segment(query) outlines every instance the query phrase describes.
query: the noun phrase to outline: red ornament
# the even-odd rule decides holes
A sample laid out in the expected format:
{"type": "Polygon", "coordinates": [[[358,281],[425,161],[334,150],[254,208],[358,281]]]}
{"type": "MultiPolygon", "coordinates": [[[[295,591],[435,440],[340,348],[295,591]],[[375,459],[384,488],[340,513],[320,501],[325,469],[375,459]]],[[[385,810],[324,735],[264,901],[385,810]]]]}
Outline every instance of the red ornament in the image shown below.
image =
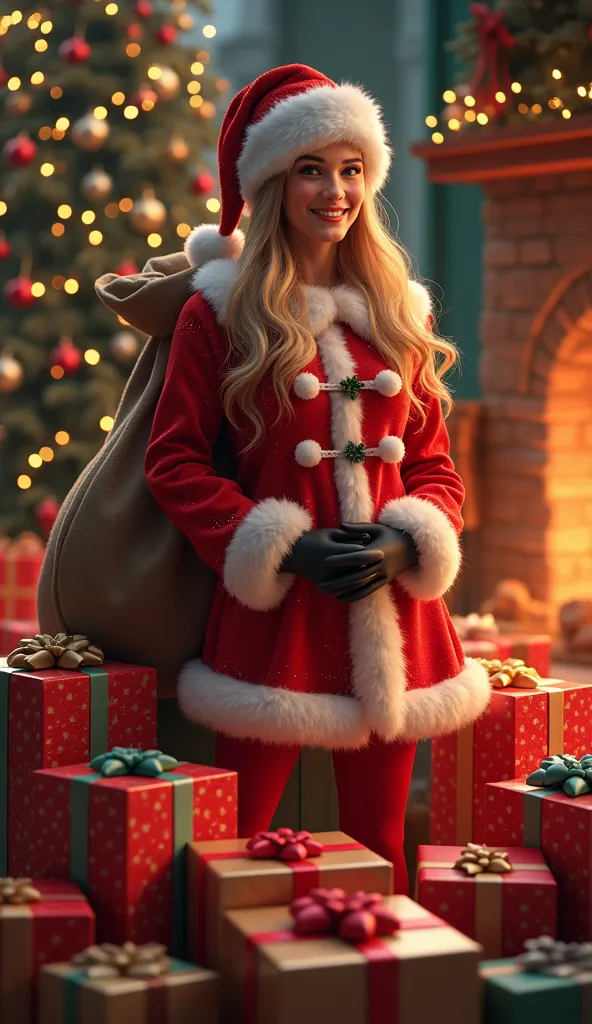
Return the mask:
{"type": "Polygon", "coordinates": [[[80,367],[82,360],[82,352],[73,343],[71,338],[65,337],[60,340],[58,345],[50,354],[50,363],[52,367],[57,366],[62,368],[65,374],[69,375],[75,373],[80,367]]]}
{"type": "Polygon", "coordinates": [[[4,287],[4,293],[6,300],[13,308],[24,309],[32,305],[35,301],[35,297],[32,292],[33,282],[30,278],[23,276],[9,280],[4,287]]]}
{"type": "Polygon", "coordinates": [[[60,506],[54,497],[47,497],[40,502],[35,508],[35,520],[45,539],[48,539],[49,535],[57,517],[60,506]]]}
{"type": "Polygon", "coordinates": [[[134,260],[128,259],[122,261],[122,263],[116,268],[115,273],[120,276],[130,276],[139,273],[139,269],[134,260]]]}
{"type": "Polygon", "coordinates": [[[587,35],[588,39],[592,40],[592,22],[588,27],[587,31],[587,35]]]}
{"type": "Polygon", "coordinates": [[[177,37],[177,29],[172,24],[164,24],[157,30],[156,37],[157,41],[165,45],[168,45],[174,43],[177,37]]]}
{"type": "Polygon", "coordinates": [[[130,99],[130,103],[141,109],[144,109],[143,104],[145,103],[155,105],[158,100],[157,94],[147,85],[142,85],[134,95],[130,99]]]}
{"type": "Polygon", "coordinates": [[[137,40],[142,38],[144,30],[143,26],[136,22],[131,22],[127,27],[126,31],[127,37],[131,40],[137,40]]]}
{"type": "Polygon", "coordinates": [[[0,66],[0,87],[5,87],[9,79],[9,74],[3,66],[0,66]]]}
{"type": "Polygon", "coordinates": [[[147,0],[138,0],[134,7],[134,12],[140,17],[144,18],[148,18],[152,15],[153,11],[152,4],[147,0]]]}
{"type": "Polygon", "coordinates": [[[209,172],[204,171],[197,174],[191,183],[192,191],[197,195],[210,195],[215,186],[215,180],[209,172]]]}
{"type": "Polygon", "coordinates": [[[9,242],[3,233],[0,233],[0,260],[6,259],[10,256],[11,252],[11,247],[9,242]]]}
{"type": "Polygon", "coordinates": [[[37,153],[37,145],[28,135],[24,134],[8,140],[2,150],[6,162],[15,167],[24,167],[31,163],[35,158],[37,153]]]}
{"type": "Polygon", "coordinates": [[[81,63],[87,61],[92,53],[91,48],[84,38],[75,36],[64,41],[60,46],[58,51],[60,58],[69,64],[81,63]]]}

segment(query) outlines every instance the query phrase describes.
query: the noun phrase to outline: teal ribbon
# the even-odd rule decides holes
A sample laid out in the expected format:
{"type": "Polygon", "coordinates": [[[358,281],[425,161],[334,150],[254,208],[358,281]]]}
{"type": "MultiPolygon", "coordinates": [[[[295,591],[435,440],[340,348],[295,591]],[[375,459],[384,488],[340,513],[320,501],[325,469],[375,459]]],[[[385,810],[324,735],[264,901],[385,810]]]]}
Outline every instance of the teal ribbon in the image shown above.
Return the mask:
{"type": "Polygon", "coordinates": [[[523,810],[523,843],[525,847],[536,848],[541,848],[542,812],[542,801],[549,792],[542,789],[524,793],[523,810]]]}
{"type": "Polygon", "coordinates": [[[90,752],[90,760],[109,747],[109,714],[108,710],[109,704],[109,678],[108,673],[104,668],[83,666],[81,672],[89,676],[90,684],[90,734],[89,738],[90,752]]]}

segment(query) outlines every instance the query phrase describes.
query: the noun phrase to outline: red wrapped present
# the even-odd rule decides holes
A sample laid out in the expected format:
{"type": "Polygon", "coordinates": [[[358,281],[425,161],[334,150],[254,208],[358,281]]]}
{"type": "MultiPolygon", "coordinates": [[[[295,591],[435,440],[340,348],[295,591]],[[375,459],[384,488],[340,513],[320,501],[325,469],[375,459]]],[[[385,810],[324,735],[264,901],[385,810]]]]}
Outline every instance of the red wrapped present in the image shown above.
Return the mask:
{"type": "Polygon", "coordinates": [[[42,965],[69,958],[94,942],[95,922],[94,913],[78,887],[69,881],[57,881],[22,879],[0,879],[0,1019],[7,1024],[32,1024],[36,1019],[36,987],[38,972],[42,965]]]}
{"type": "Polygon", "coordinates": [[[404,896],[387,896],[384,901],[385,909],[397,918],[398,928],[392,936],[379,933],[369,940],[352,943],[334,934],[297,934],[289,908],[284,906],[229,911],[225,916],[222,941],[221,985],[224,1019],[241,1024],[277,1024],[341,1022],[345,1024],[425,1024],[445,1020],[447,1024],[479,1024],[479,986],[477,970],[481,947],[404,896]]]}
{"type": "Polygon", "coordinates": [[[543,934],[556,937],[557,887],[551,871],[539,850],[504,845],[503,856],[495,860],[496,847],[486,849],[481,873],[466,873],[466,869],[454,867],[461,861],[473,865],[479,854],[472,843],[470,848],[420,845],[418,853],[416,898],[419,903],[454,927],[483,945],[485,957],[515,956],[523,951],[524,938],[543,934]],[[467,858],[467,848],[472,860],[467,858]]]}
{"type": "Polygon", "coordinates": [[[393,891],[393,869],[390,863],[341,832],[311,833],[300,832],[297,837],[308,836],[322,847],[317,855],[287,860],[266,850],[267,857],[251,856],[248,847],[253,841],[240,839],[193,843],[188,848],[188,940],[190,957],[217,969],[223,913],[227,910],[260,906],[284,904],[318,886],[340,886],[349,890],[368,889],[387,895],[393,891]]]}
{"type": "Polygon", "coordinates": [[[522,659],[527,666],[532,666],[543,677],[550,677],[551,641],[550,634],[517,633],[500,633],[495,638],[497,651],[495,656],[503,661],[510,658],[522,659]]]}
{"type": "Polygon", "coordinates": [[[45,545],[36,533],[26,532],[13,539],[0,537],[0,619],[34,620],[37,616],[36,598],[37,584],[45,552],[45,545]]]}
{"type": "Polygon", "coordinates": [[[592,941],[592,892],[589,879],[592,860],[592,793],[574,798],[553,790],[538,789],[527,785],[523,779],[487,784],[486,827],[489,844],[518,844],[528,847],[539,848],[552,870],[558,886],[558,936],[567,941],[592,941]]]}
{"type": "Polygon", "coordinates": [[[5,657],[13,651],[18,645],[22,638],[35,636],[39,629],[36,619],[28,620],[6,619],[0,621],[0,657],[5,657]]]}
{"type": "Polygon", "coordinates": [[[100,941],[162,942],[176,954],[185,949],[186,909],[186,844],[194,841],[237,836],[237,773],[222,769],[184,763],[150,778],[137,774],[106,777],[85,764],[35,772],[34,807],[40,819],[35,836],[35,860],[43,864],[46,875],[73,878],[88,895],[97,915],[97,933],[100,941]]]}
{"type": "Polygon", "coordinates": [[[138,744],[148,749],[156,744],[156,671],[151,668],[113,662],[95,668],[87,667],[74,671],[60,669],[22,670],[0,666],[0,873],[18,874],[45,873],[43,859],[35,861],[33,853],[37,826],[31,817],[30,800],[31,774],[34,770],[84,762],[110,746],[138,744]]]}
{"type": "Polygon", "coordinates": [[[462,648],[466,657],[475,658],[496,658],[498,649],[495,640],[489,639],[470,639],[462,641],[462,648]]]}
{"type": "Polygon", "coordinates": [[[536,689],[520,689],[513,686],[493,691],[488,709],[474,724],[454,734],[432,741],[431,822],[431,843],[464,846],[468,841],[488,842],[485,819],[485,787],[488,782],[504,781],[529,774],[547,754],[566,749],[579,757],[592,748],[592,684],[542,679],[536,689]]]}

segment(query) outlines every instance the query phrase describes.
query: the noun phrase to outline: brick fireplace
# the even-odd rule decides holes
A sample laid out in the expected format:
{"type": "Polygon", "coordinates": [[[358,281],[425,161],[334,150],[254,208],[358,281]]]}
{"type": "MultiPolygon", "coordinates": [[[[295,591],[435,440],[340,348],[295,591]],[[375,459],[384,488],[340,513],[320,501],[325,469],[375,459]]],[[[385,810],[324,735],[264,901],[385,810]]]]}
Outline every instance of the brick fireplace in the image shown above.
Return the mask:
{"type": "MultiPolygon", "coordinates": [[[[482,139],[455,139],[440,146],[417,146],[414,151],[428,161],[432,181],[480,182],[484,192],[483,304],[480,325],[481,356],[480,363],[481,399],[473,453],[474,479],[467,481],[478,509],[478,559],[471,559],[478,576],[471,588],[478,598],[488,596],[498,580],[513,576],[526,582],[535,598],[548,602],[551,628],[563,601],[592,597],[592,120],[581,118],[578,125],[525,132],[497,129],[482,139]]],[[[476,418],[458,410],[464,424],[474,424],[476,418]]],[[[463,433],[452,422],[452,437],[463,433]]]]}

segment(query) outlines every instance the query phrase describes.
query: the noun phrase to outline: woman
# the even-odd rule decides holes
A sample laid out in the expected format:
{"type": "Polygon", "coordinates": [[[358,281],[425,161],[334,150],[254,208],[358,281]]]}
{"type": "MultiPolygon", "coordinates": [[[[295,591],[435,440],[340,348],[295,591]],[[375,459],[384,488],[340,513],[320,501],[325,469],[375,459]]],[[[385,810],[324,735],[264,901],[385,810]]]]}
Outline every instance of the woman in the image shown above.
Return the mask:
{"type": "Polygon", "coordinates": [[[390,153],[378,105],[357,86],[336,84],[308,67],[295,64],[266,73],[235,96],[225,116],[218,141],[222,212],[219,230],[206,225],[191,234],[185,252],[195,265],[194,290],[178,321],[145,463],[147,483],[156,501],[219,576],[202,658],[185,666],[179,682],[179,700],[186,715],[218,732],[216,762],[240,773],[239,835],[267,829],[302,744],[333,749],[342,829],[394,862],[396,891],[407,890],[402,826],[417,739],[453,731],[471,722],[486,707],[490,687],[483,668],[465,659],[441,598],[458,574],[463,486],[452,465],[440,404],[449,400],[441,375],[455,359],[453,346],[433,336],[427,291],[408,279],[406,258],[381,225],[375,200],[388,172],[390,153]],[[212,467],[212,446],[221,429],[226,430],[237,468],[236,483],[217,476],[212,467]],[[246,202],[251,215],[246,239],[236,228],[246,202]]]}

